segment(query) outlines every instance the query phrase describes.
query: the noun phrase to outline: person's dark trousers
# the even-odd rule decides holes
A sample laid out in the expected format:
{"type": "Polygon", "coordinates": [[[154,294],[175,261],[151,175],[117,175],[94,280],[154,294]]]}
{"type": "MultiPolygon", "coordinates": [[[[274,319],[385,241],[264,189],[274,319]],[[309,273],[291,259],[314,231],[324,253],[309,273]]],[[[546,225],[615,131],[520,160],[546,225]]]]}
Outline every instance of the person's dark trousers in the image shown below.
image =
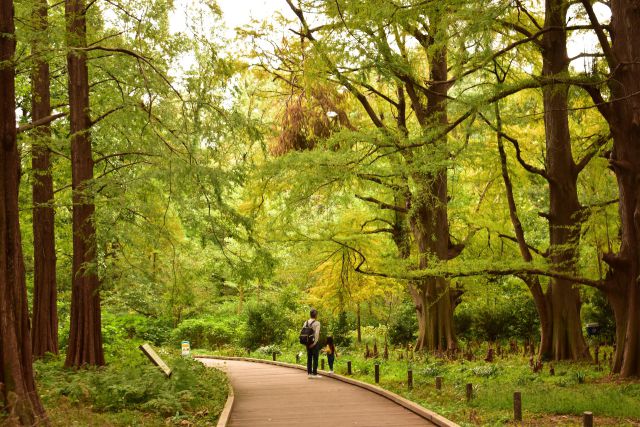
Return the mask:
{"type": "Polygon", "coordinates": [[[328,354],[327,357],[327,359],[329,367],[330,370],[333,371],[333,368],[335,356],[334,354],[328,354]]]}
{"type": "Polygon", "coordinates": [[[319,346],[317,345],[307,349],[307,370],[308,374],[316,375],[317,373],[319,354],[319,346]]]}

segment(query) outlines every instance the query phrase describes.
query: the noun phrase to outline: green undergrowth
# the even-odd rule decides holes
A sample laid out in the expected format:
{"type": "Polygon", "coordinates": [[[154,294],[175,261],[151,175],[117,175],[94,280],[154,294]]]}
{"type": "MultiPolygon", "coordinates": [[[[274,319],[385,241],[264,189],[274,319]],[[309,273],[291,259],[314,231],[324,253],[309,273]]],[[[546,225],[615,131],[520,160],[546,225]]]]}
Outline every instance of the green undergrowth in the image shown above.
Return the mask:
{"type": "Polygon", "coordinates": [[[136,345],[127,343],[125,349],[112,354],[105,367],[74,370],[63,368],[64,358],[51,356],[45,360],[36,362],[35,367],[38,389],[53,426],[165,426],[169,425],[192,426],[214,426],[227,398],[227,378],[221,371],[205,367],[194,359],[180,357],[177,352],[168,352],[162,349],[155,350],[172,369],[172,374],[169,379],[139,351],[136,345]]]}
{"type": "MultiPolygon", "coordinates": [[[[640,426],[640,382],[622,381],[608,373],[608,369],[585,363],[554,363],[555,375],[550,374],[548,365],[544,365],[542,372],[533,374],[528,358],[512,355],[503,359],[497,358],[494,362],[458,360],[452,361],[429,356],[417,356],[408,361],[405,353],[401,360],[398,352],[391,352],[390,360],[376,359],[364,359],[362,350],[339,351],[339,356],[334,367],[337,374],[347,374],[347,360],[352,362],[353,378],[374,384],[374,363],[380,363],[380,386],[403,396],[464,426],[495,426],[513,423],[513,392],[521,391],[525,425],[546,426],[582,426],[581,415],[586,411],[593,412],[597,425],[624,426],[640,426]],[[407,386],[407,369],[412,367],[414,387],[411,391],[407,386]],[[473,384],[473,398],[469,403],[466,399],[466,383],[473,384]],[[435,390],[435,376],[443,376],[443,390],[435,390]]],[[[296,353],[300,353],[300,364],[306,363],[306,354],[295,347],[288,349],[279,349],[278,361],[296,363],[296,353]]],[[[225,347],[215,353],[220,355],[247,356],[247,351],[225,347]]],[[[254,351],[249,356],[257,358],[272,359],[271,351],[254,351]]],[[[212,351],[195,351],[201,355],[212,351]]]]}

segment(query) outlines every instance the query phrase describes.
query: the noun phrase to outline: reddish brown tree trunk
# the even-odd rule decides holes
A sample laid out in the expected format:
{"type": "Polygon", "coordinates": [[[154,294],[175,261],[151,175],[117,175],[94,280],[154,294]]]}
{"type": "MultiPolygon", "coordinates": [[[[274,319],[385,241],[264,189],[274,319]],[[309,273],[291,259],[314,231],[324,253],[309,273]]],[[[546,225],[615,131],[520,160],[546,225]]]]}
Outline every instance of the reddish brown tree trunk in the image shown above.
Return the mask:
{"type": "Polygon", "coordinates": [[[608,83],[613,102],[605,115],[609,123],[614,142],[610,163],[618,182],[620,200],[619,205],[622,229],[620,250],[618,256],[610,256],[605,259],[612,268],[607,292],[616,317],[616,325],[622,330],[617,332],[616,351],[615,361],[621,361],[614,372],[619,372],[622,377],[640,376],[640,195],[640,62],[640,5],[637,1],[625,0],[613,0],[611,4],[612,16],[611,23],[612,31],[615,36],[612,40],[610,62],[612,77],[608,83]],[[624,339],[621,338],[624,330],[624,339]]]}
{"type": "Polygon", "coordinates": [[[69,79],[69,101],[70,105],[73,211],[72,219],[73,231],[72,293],[69,344],[65,365],[79,367],[85,365],[104,365],[104,358],[102,345],[99,282],[96,272],[96,230],[93,216],[95,211],[91,186],[93,178],[93,164],[90,134],[88,70],[86,52],[86,33],[85,4],[83,0],[66,0],[67,38],[68,53],[67,60],[69,79]]]}
{"type": "MultiPolygon", "coordinates": [[[[568,86],[563,83],[543,86],[544,119],[546,142],[546,172],[549,185],[550,203],[550,211],[548,216],[550,239],[550,260],[554,270],[574,274],[577,269],[577,260],[581,223],[581,207],[578,199],[577,186],[578,171],[572,156],[571,141],[568,122],[568,86]]],[[[567,359],[590,359],[587,346],[583,336],[580,318],[580,298],[578,289],[571,281],[552,278],[546,297],[550,315],[552,337],[541,346],[540,354],[544,357],[558,360],[567,359]]],[[[542,42],[543,76],[551,78],[567,76],[569,62],[566,46],[566,33],[564,29],[568,4],[565,0],[546,0],[545,5],[545,28],[558,28],[544,33],[542,42]]]]}
{"type": "Polygon", "coordinates": [[[46,423],[45,413],[36,391],[32,368],[32,356],[24,268],[19,221],[18,197],[20,160],[16,140],[15,85],[14,81],[15,71],[15,32],[13,20],[13,2],[9,0],[0,0],[0,82],[0,399],[0,411],[9,417],[10,423],[28,426],[34,425],[39,422],[46,423]]]}
{"type": "MultiPolygon", "coordinates": [[[[55,243],[54,226],[54,197],[49,144],[50,144],[51,131],[48,124],[36,128],[32,133],[32,156],[33,184],[32,188],[34,248],[34,288],[32,334],[33,356],[37,358],[44,356],[46,352],[58,354],[58,332],[55,243]]],[[[32,14],[36,35],[32,44],[32,53],[35,58],[35,65],[32,76],[32,121],[35,122],[51,115],[49,66],[47,60],[43,58],[47,45],[48,20],[47,15],[48,6],[46,0],[40,0],[35,4],[32,14]]]]}
{"type": "MultiPolygon", "coordinates": [[[[420,268],[428,268],[428,257],[432,256],[443,262],[451,258],[449,249],[450,241],[448,222],[448,211],[447,168],[443,167],[431,174],[414,173],[413,178],[416,189],[412,195],[409,222],[420,256],[420,268]]],[[[457,347],[453,321],[453,305],[450,295],[449,280],[441,277],[434,277],[425,280],[411,287],[411,293],[417,312],[419,331],[416,350],[451,350],[457,347]]],[[[447,125],[446,99],[450,83],[446,83],[447,79],[447,51],[443,48],[430,54],[430,78],[432,82],[427,100],[424,118],[417,117],[423,127],[447,125]]],[[[435,143],[437,150],[436,157],[445,155],[447,142],[445,137],[435,143]]],[[[414,106],[414,110],[421,111],[420,107],[414,106]]]]}
{"type": "MultiPolygon", "coordinates": [[[[428,256],[435,256],[439,260],[448,260],[449,232],[447,218],[446,196],[447,192],[446,181],[446,171],[440,171],[435,178],[431,177],[427,178],[415,175],[416,187],[424,191],[412,197],[413,206],[409,218],[413,235],[420,254],[420,269],[428,268],[428,256]]],[[[449,281],[443,278],[435,277],[426,279],[411,287],[411,294],[417,311],[419,330],[416,346],[417,350],[448,350],[456,348],[456,341],[453,326],[453,307],[450,296],[449,281]]]]}
{"type": "Polygon", "coordinates": [[[610,27],[614,36],[609,40],[600,26],[588,0],[582,0],[596,31],[611,73],[606,80],[611,100],[606,103],[597,88],[586,87],[609,125],[613,140],[613,149],[609,159],[611,168],[616,176],[619,192],[619,208],[621,224],[621,244],[618,254],[606,254],[602,257],[610,267],[607,277],[605,291],[614,312],[616,323],[616,353],[612,370],[624,377],[640,376],[640,142],[640,55],[640,2],[633,0],[612,0],[610,4],[612,15],[610,27]]]}

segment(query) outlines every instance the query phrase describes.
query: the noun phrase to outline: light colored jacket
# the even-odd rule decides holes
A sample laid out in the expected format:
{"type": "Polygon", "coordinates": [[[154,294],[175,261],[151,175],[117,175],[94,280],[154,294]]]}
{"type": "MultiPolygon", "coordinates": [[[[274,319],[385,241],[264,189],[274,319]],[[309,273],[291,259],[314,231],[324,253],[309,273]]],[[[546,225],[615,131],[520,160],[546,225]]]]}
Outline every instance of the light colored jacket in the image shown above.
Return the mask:
{"type": "Polygon", "coordinates": [[[314,347],[318,344],[320,336],[320,330],[321,326],[320,322],[315,319],[309,318],[302,327],[308,326],[311,327],[314,331],[314,344],[309,347],[314,347]]]}

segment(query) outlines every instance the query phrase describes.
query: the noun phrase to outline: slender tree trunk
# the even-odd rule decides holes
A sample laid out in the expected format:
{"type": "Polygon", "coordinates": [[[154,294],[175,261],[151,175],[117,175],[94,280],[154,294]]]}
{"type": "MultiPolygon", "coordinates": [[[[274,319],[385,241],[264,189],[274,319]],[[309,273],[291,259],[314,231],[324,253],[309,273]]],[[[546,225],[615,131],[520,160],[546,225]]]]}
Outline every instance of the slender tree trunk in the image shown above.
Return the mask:
{"type": "Polygon", "coordinates": [[[359,304],[358,302],[356,311],[357,333],[357,342],[360,343],[362,342],[361,325],[361,317],[360,302],[359,304]]]}
{"type": "MultiPolygon", "coordinates": [[[[508,172],[507,159],[502,137],[502,122],[499,102],[495,102],[495,108],[497,127],[497,137],[498,147],[501,163],[501,170],[505,187],[510,216],[516,238],[523,260],[527,262],[533,262],[533,257],[525,239],[524,230],[518,215],[514,196],[512,183],[508,172]]],[[[539,356],[542,357],[544,349],[551,348],[552,326],[548,305],[538,277],[526,275],[521,277],[531,292],[540,322],[540,337],[539,356]]]]}
{"type": "MultiPolygon", "coordinates": [[[[548,216],[550,239],[550,259],[553,270],[572,274],[576,272],[582,215],[577,190],[578,170],[573,160],[568,120],[568,86],[563,84],[544,85],[543,93],[546,152],[545,166],[550,194],[550,211],[548,216]]],[[[552,278],[547,294],[547,302],[551,315],[552,328],[551,349],[548,344],[540,349],[543,357],[557,360],[570,359],[574,360],[590,358],[587,345],[582,334],[580,315],[580,299],[579,292],[575,284],[569,281],[552,278]]],[[[545,28],[558,28],[544,33],[542,41],[543,77],[562,77],[567,75],[569,62],[566,45],[566,31],[562,28],[565,24],[568,4],[565,0],[545,0],[545,28]]]]}
{"type": "Polygon", "coordinates": [[[88,70],[86,52],[81,49],[86,48],[86,23],[85,16],[86,6],[84,0],[66,0],[67,44],[69,51],[67,58],[69,77],[69,92],[71,135],[73,210],[72,220],[73,234],[72,296],[69,343],[65,365],[78,367],[86,365],[105,365],[102,345],[99,282],[96,272],[96,230],[93,216],[95,210],[91,186],[93,178],[93,164],[90,134],[88,70]]]}
{"type": "MultiPolygon", "coordinates": [[[[36,128],[33,132],[32,156],[33,184],[32,193],[33,205],[34,263],[34,288],[32,341],[34,358],[40,358],[48,352],[58,354],[58,327],[57,304],[55,237],[54,233],[53,182],[51,173],[50,144],[51,131],[48,124],[36,128]]],[[[48,5],[46,0],[38,0],[34,6],[32,14],[36,35],[32,44],[32,53],[35,58],[35,65],[32,76],[32,118],[33,122],[51,115],[49,64],[43,56],[47,46],[48,20],[47,15],[48,5]]]]}
{"type": "Polygon", "coordinates": [[[36,391],[32,367],[32,354],[26,291],[24,264],[21,243],[18,201],[20,158],[17,147],[15,106],[15,30],[13,16],[13,2],[9,0],[0,0],[0,82],[0,400],[0,412],[9,417],[9,422],[15,424],[29,426],[39,423],[47,424],[45,412],[36,391]]]}

